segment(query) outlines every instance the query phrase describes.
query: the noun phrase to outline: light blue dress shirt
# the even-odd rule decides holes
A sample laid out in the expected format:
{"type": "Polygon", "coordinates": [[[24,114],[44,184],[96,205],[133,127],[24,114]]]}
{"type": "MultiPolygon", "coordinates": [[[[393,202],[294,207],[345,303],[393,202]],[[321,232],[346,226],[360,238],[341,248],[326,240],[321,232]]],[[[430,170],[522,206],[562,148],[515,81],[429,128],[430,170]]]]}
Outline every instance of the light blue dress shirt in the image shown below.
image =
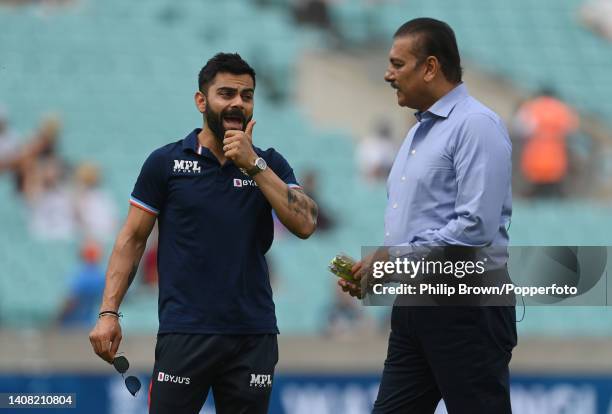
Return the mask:
{"type": "MultiPolygon", "coordinates": [[[[511,144],[506,128],[497,114],[469,95],[465,84],[459,84],[426,111],[415,113],[418,121],[408,133],[398,153],[387,181],[388,202],[385,213],[385,246],[404,246],[408,247],[456,245],[463,246],[508,246],[508,230],[511,214],[511,144]]],[[[507,254],[503,248],[503,253],[494,254],[492,258],[496,264],[504,264],[507,254]]]]}

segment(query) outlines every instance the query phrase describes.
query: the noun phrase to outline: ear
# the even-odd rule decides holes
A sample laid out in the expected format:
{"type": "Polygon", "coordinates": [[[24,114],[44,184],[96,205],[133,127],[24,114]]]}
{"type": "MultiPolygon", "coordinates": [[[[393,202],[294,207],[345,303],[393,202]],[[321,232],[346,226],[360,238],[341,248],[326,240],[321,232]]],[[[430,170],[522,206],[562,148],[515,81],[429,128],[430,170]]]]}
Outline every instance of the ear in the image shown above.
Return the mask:
{"type": "Polygon", "coordinates": [[[429,83],[429,82],[433,81],[440,70],[440,63],[436,56],[430,56],[426,58],[424,66],[425,68],[424,81],[429,83]]]}
{"type": "Polygon", "coordinates": [[[204,113],[206,111],[207,99],[206,95],[202,92],[200,91],[196,91],[194,98],[195,104],[200,113],[204,113]]]}

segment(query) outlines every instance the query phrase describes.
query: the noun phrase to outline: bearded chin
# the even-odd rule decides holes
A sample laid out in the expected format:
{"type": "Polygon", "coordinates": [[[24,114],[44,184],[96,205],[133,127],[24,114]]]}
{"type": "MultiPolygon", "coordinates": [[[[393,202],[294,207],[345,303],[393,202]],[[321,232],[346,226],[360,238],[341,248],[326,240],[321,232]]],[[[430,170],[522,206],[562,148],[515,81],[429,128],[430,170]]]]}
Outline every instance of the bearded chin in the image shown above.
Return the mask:
{"type": "Polygon", "coordinates": [[[221,117],[216,113],[210,110],[209,110],[204,113],[205,120],[208,127],[219,142],[223,142],[224,137],[225,135],[225,131],[223,127],[221,117]]]}
{"type": "MultiPolygon", "coordinates": [[[[204,113],[204,117],[207,125],[219,142],[223,142],[225,135],[226,130],[223,126],[222,119],[221,115],[209,109],[204,113]]],[[[241,130],[244,131],[246,130],[246,126],[252,118],[252,116],[247,119],[243,121],[241,130]]]]}

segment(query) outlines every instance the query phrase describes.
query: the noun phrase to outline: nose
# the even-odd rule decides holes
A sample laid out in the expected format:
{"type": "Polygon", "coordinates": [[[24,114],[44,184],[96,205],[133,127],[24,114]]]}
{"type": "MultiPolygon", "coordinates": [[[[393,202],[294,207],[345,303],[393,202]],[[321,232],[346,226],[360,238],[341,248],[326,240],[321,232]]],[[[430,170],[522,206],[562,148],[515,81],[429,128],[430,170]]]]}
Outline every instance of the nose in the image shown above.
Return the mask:
{"type": "Polygon", "coordinates": [[[236,94],[236,95],[230,104],[230,109],[233,108],[237,108],[241,110],[245,109],[244,108],[244,102],[241,95],[240,94],[236,94]]]}
{"type": "Polygon", "coordinates": [[[384,80],[387,82],[392,82],[394,79],[394,77],[391,70],[390,69],[386,69],[384,76],[384,80]]]}

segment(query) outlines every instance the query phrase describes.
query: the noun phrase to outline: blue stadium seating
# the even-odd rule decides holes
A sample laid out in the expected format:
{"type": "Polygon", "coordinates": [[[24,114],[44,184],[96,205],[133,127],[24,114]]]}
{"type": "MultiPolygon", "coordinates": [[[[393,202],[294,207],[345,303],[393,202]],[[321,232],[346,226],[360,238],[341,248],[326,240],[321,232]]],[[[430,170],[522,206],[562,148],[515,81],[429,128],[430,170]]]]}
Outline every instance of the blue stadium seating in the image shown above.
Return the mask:
{"type": "MultiPolygon", "coordinates": [[[[202,121],[192,104],[197,72],[207,58],[219,50],[238,51],[255,64],[259,74],[273,73],[282,89],[291,96],[296,59],[313,38],[311,32],[297,31],[281,8],[259,9],[248,0],[211,1],[182,1],[148,0],[137,5],[119,0],[82,1],[72,10],[42,15],[38,8],[0,9],[0,97],[10,109],[12,123],[23,133],[31,129],[46,111],[60,112],[65,123],[61,152],[71,161],[92,160],[104,166],[105,183],[121,206],[122,215],[127,209],[126,199],[147,152],[171,140],[177,140],[202,121]],[[216,15],[232,15],[232,23],[218,20],[216,15]]],[[[357,7],[364,2],[343,1],[333,13],[348,38],[360,43],[373,34],[389,37],[400,23],[416,15],[430,15],[448,20],[456,29],[464,54],[487,68],[533,88],[548,80],[582,109],[612,115],[611,100],[600,99],[611,89],[607,70],[612,62],[612,49],[575,24],[572,14],[580,1],[545,0],[535,5],[529,1],[463,1],[411,2],[404,0],[382,4],[377,9],[357,7]],[[589,76],[584,76],[584,61],[595,62],[588,67],[589,76]],[[363,9],[368,13],[353,24],[363,9]]],[[[325,313],[333,294],[334,277],[325,270],[330,259],[341,250],[358,258],[361,246],[381,243],[385,193],[384,186],[364,186],[357,176],[353,158],[353,143],[346,132],[318,130],[293,105],[279,105],[265,98],[268,84],[258,86],[256,141],[262,147],[274,146],[281,151],[301,174],[312,168],[320,173],[320,200],[338,220],[338,230],[330,234],[317,234],[305,243],[289,236],[276,242],[270,254],[275,273],[275,296],[281,333],[310,334],[322,331],[326,321],[325,313]]],[[[77,241],[51,244],[33,241],[27,234],[27,210],[14,194],[8,177],[0,177],[0,323],[11,328],[41,326],[51,322],[66,291],[70,269],[75,265],[77,241]]],[[[511,233],[513,244],[612,244],[606,226],[612,215],[607,207],[578,202],[572,203],[516,203],[511,233]]],[[[530,308],[522,328],[525,333],[612,335],[612,318],[606,310],[554,310],[530,308]]],[[[123,307],[125,330],[152,332],[157,327],[155,295],[140,286],[131,290],[123,307]]]]}

